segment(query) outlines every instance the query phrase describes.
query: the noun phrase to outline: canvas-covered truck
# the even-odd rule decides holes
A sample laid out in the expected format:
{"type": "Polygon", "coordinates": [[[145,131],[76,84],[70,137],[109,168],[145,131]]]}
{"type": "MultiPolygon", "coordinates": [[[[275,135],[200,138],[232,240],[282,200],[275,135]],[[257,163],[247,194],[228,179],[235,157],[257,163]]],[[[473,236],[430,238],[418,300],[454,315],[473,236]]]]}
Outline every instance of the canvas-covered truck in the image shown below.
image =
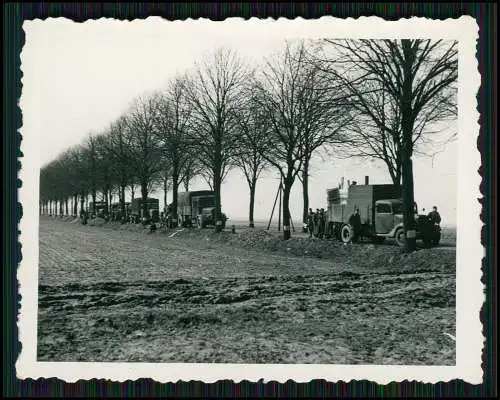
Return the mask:
{"type": "MultiPolygon", "coordinates": [[[[350,222],[352,221],[351,216],[358,209],[361,222],[359,236],[370,238],[376,243],[381,243],[387,238],[393,238],[399,246],[404,246],[405,232],[403,226],[403,207],[401,186],[388,184],[372,185],[354,185],[348,187],[347,200],[341,202],[339,189],[331,189],[327,191],[328,203],[327,234],[346,243],[355,239],[356,234],[355,229],[350,222]]],[[[439,226],[433,223],[427,215],[418,215],[418,209],[415,203],[414,208],[417,226],[416,230],[417,238],[423,241],[425,245],[438,245],[441,236],[439,226]]]]}
{"type": "MultiPolygon", "coordinates": [[[[191,191],[178,193],[177,210],[180,225],[184,227],[189,227],[196,226],[199,228],[204,228],[208,226],[214,226],[216,222],[215,220],[215,192],[205,190],[203,191],[191,191]]],[[[221,216],[222,224],[222,228],[224,229],[227,219],[227,217],[223,212],[221,216]]]]}
{"type": "Polygon", "coordinates": [[[155,198],[147,198],[145,201],[141,198],[135,198],[131,203],[130,212],[131,216],[137,221],[140,221],[144,223],[151,222],[155,223],[159,221],[159,200],[155,198]]]}

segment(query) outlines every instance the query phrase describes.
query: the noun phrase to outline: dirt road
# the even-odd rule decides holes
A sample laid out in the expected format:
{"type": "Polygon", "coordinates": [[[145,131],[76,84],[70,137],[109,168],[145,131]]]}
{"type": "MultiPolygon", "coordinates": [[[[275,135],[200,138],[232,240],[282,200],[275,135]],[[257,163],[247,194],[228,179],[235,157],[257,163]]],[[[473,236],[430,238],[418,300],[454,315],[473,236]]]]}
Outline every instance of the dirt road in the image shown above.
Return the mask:
{"type": "Polygon", "coordinates": [[[240,247],[198,238],[152,234],[87,226],[42,217],[40,223],[39,310],[38,357],[40,361],[93,361],[178,362],[404,364],[451,365],[455,364],[455,343],[446,334],[455,335],[455,267],[443,261],[442,252],[431,252],[429,257],[437,257],[417,267],[405,267],[389,263],[374,268],[363,262],[341,263],[335,260],[287,255],[240,247]]]}

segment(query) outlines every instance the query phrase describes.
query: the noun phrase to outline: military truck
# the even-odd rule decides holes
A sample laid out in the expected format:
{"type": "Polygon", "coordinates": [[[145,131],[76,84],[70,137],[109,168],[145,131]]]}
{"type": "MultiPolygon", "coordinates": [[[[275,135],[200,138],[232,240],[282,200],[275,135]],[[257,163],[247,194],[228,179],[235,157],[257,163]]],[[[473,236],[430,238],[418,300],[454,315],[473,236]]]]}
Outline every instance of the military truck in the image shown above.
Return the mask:
{"type": "Polygon", "coordinates": [[[136,198],[131,202],[130,213],[134,220],[138,221],[142,221],[143,223],[152,222],[154,223],[159,222],[159,200],[155,198],[147,198],[145,201],[141,198],[136,198]]]}
{"type": "Polygon", "coordinates": [[[130,214],[131,206],[130,202],[125,202],[125,213],[123,213],[121,203],[117,202],[119,203],[113,203],[111,206],[111,215],[113,220],[118,221],[125,217],[125,218],[130,214]]]}
{"type": "MultiPolygon", "coordinates": [[[[399,246],[404,246],[405,232],[403,226],[403,203],[401,197],[402,192],[401,186],[388,184],[370,185],[367,179],[365,185],[349,185],[347,199],[341,203],[339,189],[327,189],[328,207],[327,216],[327,233],[330,237],[334,237],[346,243],[355,239],[354,227],[348,222],[357,208],[361,219],[360,236],[370,238],[376,243],[381,243],[387,238],[393,238],[399,246]]],[[[426,215],[418,215],[418,208],[414,203],[414,210],[417,224],[416,229],[417,238],[423,241],[425,245],[438,245],[441,236],[439,225],[434,224],[426,215]]]]}
{"type": "MultiPolygon", "coordinates": [[[[215,225],[215,191],[202,190],[204,191],[191,191],[178,193],[177,212],[180,226],[187,227],[197,226],[198,228],[202,228],[215,225]]],[[[224,229],[228,217],[223,213],[221,214],[222,228],[224,229]]]]}
{"type": "MultiPolygon", "coordinates": [[[[107,213],[107,203],[103,201],[96,201],[95,204],[95,216],[102,217],[104,217],[107,213]]],[[[94,203],[89,201],[88,210],[89,216],[90,214],[91,216],[94,211],[94,203]]]]}

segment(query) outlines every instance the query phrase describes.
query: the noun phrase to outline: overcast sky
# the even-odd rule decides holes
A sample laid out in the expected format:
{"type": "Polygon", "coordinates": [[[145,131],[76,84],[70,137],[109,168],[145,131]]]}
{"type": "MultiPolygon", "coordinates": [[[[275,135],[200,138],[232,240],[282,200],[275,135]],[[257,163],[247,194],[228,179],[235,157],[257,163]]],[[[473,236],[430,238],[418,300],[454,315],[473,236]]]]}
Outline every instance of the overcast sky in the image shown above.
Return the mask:
{"type": "MultiPolygon", "coordinates": [[[[270,20],[256,30],[254,24],[241,21],[237,23],[203,21],[171,22],[155,18],[145,20],[127,21],[102,20],[77,23],[62,19],[25,21],[26,43],[21,56],[23,75],[23,89],[21,106],[23,115],[23,134],[39,136],[40,166],[53,159],[63,150],[79,143],[91,132],[99,132],[124,113],[135,97],[164,87],[175,74],[192,67],[194,62],[221,46],[232,47],[250,62],[256,63],[280,48],[286,39],[300,39],[308,34],[307,20],[291,21],[286,27],[270,20]]],[[[445,225],[454,225],[456,221],[456,190],[457,144],[452,142],[433,158],[414,158],[415,198],[420,208],[424,207],[428,210],[434,205],[438,206],[445,225]]],[[[368,160],[341,160],[329,158],[314,160],[311,170],[310,189],[310,205],[314,208],[326,207],[326,189],[336,186],[342,177],[360,182],[369,174],[371,183],[390,183],[390,177],[384,165],[368,160]]],[[[232,219],[246,219],[248,214],[248,187],[241,173],[235,170],[228,175],[222,189],[222,203],[224,212],[232,219]]],[[[265,220],[269,218],[278,186],[277,173],[270,171],[258,182],[254,218],[265,220]]],[[[292,191],[291,204],[292,217],[297,225],[301,217],[302,199],[300,180],[296,182],[292,191]]],[[[193,182],[193,189],[205,189],[204,181],[193,182]]],[[[447,136],[455,127],[449,126],[447,136]]],[[[162,201],[162,193],[155,194],[162,201]]]]}

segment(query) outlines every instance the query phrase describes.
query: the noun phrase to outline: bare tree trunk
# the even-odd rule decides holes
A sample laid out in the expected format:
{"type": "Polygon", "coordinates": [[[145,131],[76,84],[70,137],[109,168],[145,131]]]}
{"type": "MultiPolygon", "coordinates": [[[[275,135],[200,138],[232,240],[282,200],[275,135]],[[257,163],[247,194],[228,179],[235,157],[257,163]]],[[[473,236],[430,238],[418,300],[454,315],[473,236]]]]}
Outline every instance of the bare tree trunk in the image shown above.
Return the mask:
{"type": "Polygon", "coordinates": [[[256,186],[257,180],[254,172],[254,177],[253,175],[252,180],[249,190],[250,188],[250,195],[249,214],[249,226],[250,228],[254,228],[254,210],[255,196],[256,186]]]}
{"type": "Polygon", "coordinates": [[[218,159],[219,152],[216,151],[216,161],[214,164],[214,175],[213,179],[214,181],[215,201],[215,232],[222,232],[221,207],[221,164],[220,159],[218,159]]]}
{"type": "Polygon", "coordinates": [[[68,198],[65,198],[65,215],[68,216],[69,214],[68,202],[68,198]]]}
{"type": "Polygon", "coordinates": [[[107,209],[108,213],[112,213],[111,212],[113,201],[113,191],[111,187],[109,189],[109,204],[107,209]]]}
{"type": "Polygon", "coordinates": [[[303,170],[302,175],[303,197],[303,232],[307,232],[307,227],[306,227],[308,219],[309,202],[308,187],[308,180],[309,158],[310,157],[306,156],[304,162],[303,170]]]}
{"type": "Polygon", "coordinates": [[[163,189],[164,189],[164,211],[166,214],[167,208],[167,201],[168,183],[168,177],[166,176],[165,175],[163,183],[164,185],[163,189]]]}
{"type": "Polygon", "coordinates": [[[109,193],[108,188],[105,188],[103,192],[105,205],[105,209],[106,211],[109,210],[109,193]]]}
{"type": "Polygon", "coordinates": [[[142,209],[143,213],[143,217],[149,218],[148,217],[147,201],[148,195],[148,182],[146,181],[142,181],[141,184],[141,195],[143,202],[142,209]]]}
{"type": "Polygon", "coordinates": [[[404,79],[402,87],[401,109],[402,115],[402,168],[402,183],[403,217],[403,221],[405,233],[405,240],[404,251],[411,252],[416,249],[416,225],[414,213],[414,199],[413,176],[412,160],[413,132],[414,119],[412,105],[412,86],[413,82],[412,69],[414,63],[415,53],[414,49],[412,49],[410,40],[403,39],[402,42],[404,56],[403,73],[404,79]]]}
{"type": "Polygon", "coordinates": [[[416,248],[416,224],[414,212],[414,201],[413,174],[412,161],[411,157],[407,155],[407,151],[404,151],[404,160],[402,168],[403,170],[403,175],[402,196],[404,212],[403,217],[403,221],[405,233],[405,243],[404,250],[407,252],[413,252],[416,248]]]}
{"type": "Polygon", "coordinates": [[[122,183],[121,187],[120,188],[120,206],[122,213],[123,216],[127,215],[126,214],[125,198],[125,194],[126,184],[122,183]]]}
{"type": "Polygon", "coordinates": [[[92,208],[91,213],[94,214],[96,213],[96,209],[97,193],[95,189],[93,189],[92,192],[92,208]]]}
{"type": "Polygon", "coordinates": [[[284,240],[290,239],[291,235],[290,224],[291,226],[290,213],[289,204],[291,188],[292,188],[293,181],[290,177],[284,178],[283,197],[283,236],[284,240]]]}
{"type": "Polygon", "coordinates": [[[78,204],[78,194],[74,194],[73,197],[73,216],[77,216],[78,214],[78,208],[77,210],[78,204]]]}
{"type": "Polygon", "coordinates": [[[85,196],[86,198],[85,194],[82,193],[80,196],[80,214],[82,214],[85,210],[85,196]]]}
{"type": "Polygon", "coordinates": [[[63,210],[64,203],[63,205],[64,201],[63,200],[59,200],[59,216],[62,216],[64,213],[64,208],[63,210]]]}
{"type": "Polygon", "coordinates": [[[175,228],[177,226],[178,216],[177,210],[178,204],[178,196],[179,178],[179,174],[176,168],[175,167],[172,176],[172,181],[173,187],[172,185],[173,194],[171,215],[172,219],[172,223],[175,228]]]}

